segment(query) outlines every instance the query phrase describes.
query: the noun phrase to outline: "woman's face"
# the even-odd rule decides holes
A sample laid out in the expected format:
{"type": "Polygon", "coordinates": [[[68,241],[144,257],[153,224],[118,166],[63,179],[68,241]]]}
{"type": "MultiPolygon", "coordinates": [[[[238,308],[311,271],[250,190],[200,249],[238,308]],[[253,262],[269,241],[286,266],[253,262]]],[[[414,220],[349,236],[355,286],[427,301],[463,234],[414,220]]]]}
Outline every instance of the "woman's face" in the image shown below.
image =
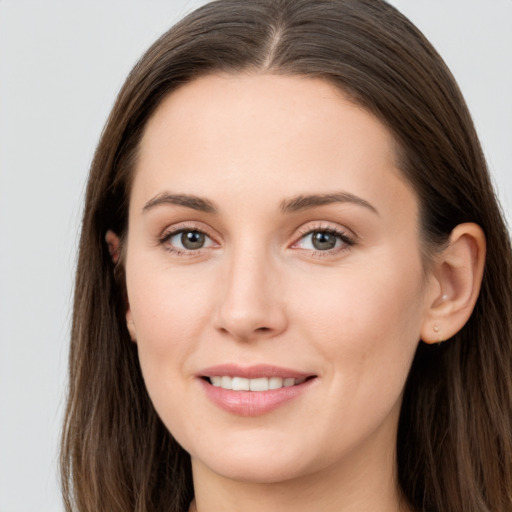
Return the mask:
{"type": "Polygon", "coordinates": [[[170,94],[149,121],[142,142],[130,200],[126,261],[128,300],[127,323],[138,350],[146,385],[157,412],[176,439],[192,456],[194,470],[254,482],[273,482],[330,471],[393,467],[397,423],[403,388],[420,335],[433,285],[424,274],[420,248],[417,198],[397,169],[391,135],[376,118],[348,101],[336,88],[318,79],[255,74],[251,75],[214,75],[201,78],[170,94]]]}

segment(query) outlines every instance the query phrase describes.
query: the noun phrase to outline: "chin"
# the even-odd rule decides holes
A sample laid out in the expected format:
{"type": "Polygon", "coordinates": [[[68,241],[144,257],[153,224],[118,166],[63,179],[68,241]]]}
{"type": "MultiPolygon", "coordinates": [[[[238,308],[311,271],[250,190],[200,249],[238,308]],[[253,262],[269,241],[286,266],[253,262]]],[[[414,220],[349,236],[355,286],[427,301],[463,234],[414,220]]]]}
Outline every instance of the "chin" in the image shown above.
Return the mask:
{"type": "Polygon", "coordinates": [[[198,450],[192,457],[193,467],[201,466],[222,477],[236,481],[259,484],[271,484],[289,481],[321,469],[322,463],[325,464],[325,459],[321,461],[310,460],[306,450],[289,441],[281,440],[277,442],[256,443],[252,444],[247,443],[243,446],[236,442],[223,444],[222,449],[214,449],[198,450]]]}
{"type": "Polygon", "coordinates": [[[224,478],[240,482],[258,484],[275,484],[295,479],[303,475],[303,468],[297,466],[297,464],[286,461],[278,460],[270,460],[266,457],[256,461],[243,456],[235,461],[223,459],[214,461],[208,466],[209,470],[224,478]]]}

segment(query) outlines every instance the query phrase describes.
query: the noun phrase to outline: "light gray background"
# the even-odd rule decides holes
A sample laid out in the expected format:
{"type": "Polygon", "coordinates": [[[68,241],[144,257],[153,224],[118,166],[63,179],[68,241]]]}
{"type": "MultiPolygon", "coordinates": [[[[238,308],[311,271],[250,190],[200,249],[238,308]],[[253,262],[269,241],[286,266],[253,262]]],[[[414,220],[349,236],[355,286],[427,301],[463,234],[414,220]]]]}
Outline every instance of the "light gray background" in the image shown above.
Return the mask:
{"type": "MultiPolygon", "coordinates": [[[[92,2],[0,0],[0,512],[61,511],[57,474],[57,450],[66,380],[66,363],[74,262],[84,186],[93,151],[115,95],[134,62],[153,40],[184,14],[205,1],[117,1],[92,2]]],[[[455,74],[470,106],[509,222],[512,216],[512,0],[392,0],[433,42],[455,74]]]]}

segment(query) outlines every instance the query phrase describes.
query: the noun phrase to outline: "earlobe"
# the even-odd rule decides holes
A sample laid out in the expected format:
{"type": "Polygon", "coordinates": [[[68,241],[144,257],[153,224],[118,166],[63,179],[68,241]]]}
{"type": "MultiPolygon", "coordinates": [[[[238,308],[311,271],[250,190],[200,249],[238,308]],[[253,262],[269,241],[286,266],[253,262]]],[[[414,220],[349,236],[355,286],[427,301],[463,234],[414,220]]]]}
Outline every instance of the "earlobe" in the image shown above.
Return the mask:
{"type": "Polygon", "coordinates": [[[136,333],[135,326],[133,320],[132,313],[131,315],[131,311],[128,307],[128,309],[126,313],[126,323],[128,331],[130,335],[131,340],[136,343],[136,333]]]}
{"type": "Polygon", "coordinates": [[[436,259],[435,267],[432,272],[435,283],[435,291],[427,306],[428,310],[421,331],[421,339],[427,343],[439,343],[452,337],[463,327],[470,317],[476,303],[480,291],[485,261],[486,245],[485,236],[481,227],[473,223],[465,223],[457,226],[451,233],[449,243],[436,259]]]}
{"type": "Polygon", "coordinates": [[[112,261],[115,264],[117,264],[119,260],[119,250],[120,242],[119,238],[112,230],[108,230],[105,236],[105,240],[107,244],[112,261]]]}

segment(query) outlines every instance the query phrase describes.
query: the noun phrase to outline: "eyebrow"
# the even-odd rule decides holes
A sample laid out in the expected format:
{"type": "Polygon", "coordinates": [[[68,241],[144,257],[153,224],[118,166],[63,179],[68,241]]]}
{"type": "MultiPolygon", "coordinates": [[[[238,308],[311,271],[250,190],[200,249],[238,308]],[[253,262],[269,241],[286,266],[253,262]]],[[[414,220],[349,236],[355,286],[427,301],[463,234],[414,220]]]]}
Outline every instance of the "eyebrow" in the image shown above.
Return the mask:
{"type": "Polygon", "coordinates": [[[281,213],[289,213],[296,212],[334,203],[350,203],[358,205],[368,209],[379,216],[379,213],[377,209],[367,201],[355,195],[345,192],[338,192],[334,193],[306,195],[301,195],[282,202],[281,205],[281,213]]]}
{"type": "Polygon", "coordinates": [[[206,199],[197,196],[185,194],[178,194],[162,193],[149,200],[143,207],[143,212],[146,212],[160,205],[175,205],[184,207],[207,213],[216,214],[217,210],[213,203],[206,199]]]}
{"type": "MultiPolygon", "coordinates": [[[[280,209],[283,214],[292,213],[335,203],[352,203],[366,208],[378,215],[377,209],[367,201],[353,194],[345,192],[339,192],[335,193],[306,195],[300,195],[282,202],[281,201],[280,209]]],[[[217,209],[212,201],[194,195],[182,194],[161,193],[149,200],[143,207],[143,213],[161,205],[175,205],[184,207],[211,214],[217,214],[217,209]]]]}

